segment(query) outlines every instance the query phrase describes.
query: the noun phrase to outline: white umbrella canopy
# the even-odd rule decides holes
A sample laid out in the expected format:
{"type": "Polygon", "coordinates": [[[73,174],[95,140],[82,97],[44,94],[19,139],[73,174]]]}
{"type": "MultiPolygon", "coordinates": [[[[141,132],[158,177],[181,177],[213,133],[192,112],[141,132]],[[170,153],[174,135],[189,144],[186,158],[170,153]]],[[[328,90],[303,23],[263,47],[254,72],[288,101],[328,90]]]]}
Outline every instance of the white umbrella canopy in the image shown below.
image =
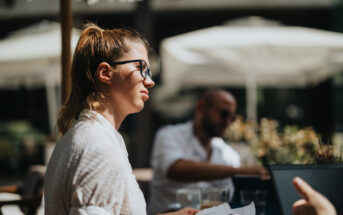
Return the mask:
{"type": "MultiPolygon", "coordinates": [[[[59,107],[58,103],[59,100],[55,88],[61,85],[61,35],[60,24],[46,21],[42,22],[14,32],[7,38],[0,41],[0,89],[15,89],[22,86],[29,88],[38,87],[46,87],[50,126],[51,133],[54,134],[55,130],[54,126],[57,119],[57,112],[59,107]]],[[[72,51],[75,48],[80,34],[79,30],[73,29],[71,43],[72,51]]]]}
{"type": "MultiPolygon", "coordinates": [[[[0,41],[0,88],[15,88],[20,86],[33,87],[46,86],[47,84],[60,85],[61,76],[60,71],[61,39],[60,24],[45,21],[40,23],[15,32],[8,37],[0,41]]],[[[80,34],[78,30],[74,29],[72,39],[72,47],[75,47],[80,34]]]]}
{"type": "Polygon", "coordinates": [[[303,87],[320,82],[332,76],[340,70],[343,63],[343,34],[301,27],[271,26],[215,26],[165,39],[161,45],[162,67],[162,77],[164,92],[170,95],[185,87],[208,86],[220,86],[233,87],[243,86],[247,87],[247,117],[256,121],[256,90],[257,86],[266,87],[303,87]]]}

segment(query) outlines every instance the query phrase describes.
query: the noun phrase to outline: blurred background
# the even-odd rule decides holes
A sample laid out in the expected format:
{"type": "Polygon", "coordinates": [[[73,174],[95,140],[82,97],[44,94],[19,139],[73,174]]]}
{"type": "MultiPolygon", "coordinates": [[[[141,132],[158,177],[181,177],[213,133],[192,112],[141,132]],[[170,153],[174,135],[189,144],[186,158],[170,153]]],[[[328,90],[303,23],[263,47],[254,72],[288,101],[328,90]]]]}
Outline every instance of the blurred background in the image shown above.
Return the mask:
{"type": "MultiPolygon", "coordinates": [[[[88,22],[93,22],[104,28],[123,27],[132,27],[141,32],[149,41],[154,50],[150,59],[151,68],[156,85],[152,92],[151,98],[142,112],[129,116],[120,128],[127,145],[131,163],[133,168],[150,168],[149,160],[154,136],[157,129],[165,124],[181,122],[192,118],[197,97],[208,87],[222,87],[230,91],[236,96],[238,103],[238,116],[259,123],[263,117],[277,120],[279,131],[288,124],[298,128],[311,127],[319,135],[322,143],[343,145],[343,33],[343,0],[158,0],[131,1],[99,0],[70,0],[72,9],[72,31],[71,46],[74,48],[83,25],[88,22]],[[221,34],[227,27],[229,32],[221,34]]],[[[36,164],[44,165],[58,137],[55,125],[57,115],[61,102],[61,17],[60,2],[55,0],[0,0],[0,185],[19,181],[31,165],[36,164]]]]}

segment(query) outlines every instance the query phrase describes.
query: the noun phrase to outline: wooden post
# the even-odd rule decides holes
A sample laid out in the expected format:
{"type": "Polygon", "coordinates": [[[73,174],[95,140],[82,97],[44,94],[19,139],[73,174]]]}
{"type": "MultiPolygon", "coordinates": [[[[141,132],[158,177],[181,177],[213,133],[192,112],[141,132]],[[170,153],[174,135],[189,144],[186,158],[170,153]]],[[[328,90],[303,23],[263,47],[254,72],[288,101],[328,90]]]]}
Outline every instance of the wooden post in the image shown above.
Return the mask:
{"type": "MultiPolygon", "coordinates": [[[[138,114],[134,117],[136,128],[131,142],[130,151],[130,161],[133,168],[149,167],[150,150],[152,146],[154,129],[153,116],[149,102],[146,102],[143,110],[138,114]]],[[[153,33],[153,15],[150,6],[150,0],[145,0],[143,1],[137,2],[137,9],[134,15],[134,26],[150,43],[154,44],[153,33]]]]}
{"type": "Polygon", "coordinates": [[[72,19],[72,12],[71,1],[73,0],[60,0],[60,12],[61,24],[62,42],[61,65],[62,72],[61,73],[62,76],[61,81],[62,79],[61,96],[62,100],[61,102],[63,105],[69,95],[71,86],[71,78],[70,74],[71,66],[71,41],[72,19]]]}

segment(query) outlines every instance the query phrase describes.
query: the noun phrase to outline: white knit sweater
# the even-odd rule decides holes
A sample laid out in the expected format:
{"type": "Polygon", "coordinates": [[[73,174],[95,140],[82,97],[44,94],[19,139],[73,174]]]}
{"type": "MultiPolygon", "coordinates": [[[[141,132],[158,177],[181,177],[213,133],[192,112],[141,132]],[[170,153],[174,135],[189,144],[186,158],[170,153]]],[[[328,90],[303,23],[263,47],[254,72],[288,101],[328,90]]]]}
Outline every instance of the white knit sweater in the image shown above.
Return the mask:
{"type": "Polygon", "coordinates": [[[129,215],[146,215],[146,204],[142,193],[132,173],[132,169],[128,159],[126,147],[121,136],[104,117],[94,111],[86,110],[81,113],[80,117],[67,132],[58,142],[49,162],[46,174],[45,183],[45,214],[50,215],[68,214],[73,215],[93,215],[97,214],[112,215],[126,214],[129,215]]]}

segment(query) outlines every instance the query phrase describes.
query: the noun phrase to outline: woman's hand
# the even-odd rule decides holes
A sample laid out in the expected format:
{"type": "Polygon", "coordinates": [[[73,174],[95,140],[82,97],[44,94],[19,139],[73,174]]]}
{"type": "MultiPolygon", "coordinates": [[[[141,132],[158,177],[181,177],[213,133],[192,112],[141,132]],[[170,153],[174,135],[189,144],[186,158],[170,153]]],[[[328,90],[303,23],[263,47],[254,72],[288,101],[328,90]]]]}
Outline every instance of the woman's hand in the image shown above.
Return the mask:
{"type": "Polygon", "coordinates": [[[199,213],[199,210],[191,208],[185,208],[183,209],[182,209],[178,211],[169,213],[159,214],[160,215],[195,215],[198,211],[199,213]]]}
{"type": "Polygon", "coordinates": [[[300,195],[304,198],[299,200],[294,203],[292,208],[295,215],[336,215],[336,212],[334,207],[327,198],[326,198],[322,195],[316,191],[309,185],[299,177],[295,177],[293,181],[293,184],[296,189],[300,195]]]}

